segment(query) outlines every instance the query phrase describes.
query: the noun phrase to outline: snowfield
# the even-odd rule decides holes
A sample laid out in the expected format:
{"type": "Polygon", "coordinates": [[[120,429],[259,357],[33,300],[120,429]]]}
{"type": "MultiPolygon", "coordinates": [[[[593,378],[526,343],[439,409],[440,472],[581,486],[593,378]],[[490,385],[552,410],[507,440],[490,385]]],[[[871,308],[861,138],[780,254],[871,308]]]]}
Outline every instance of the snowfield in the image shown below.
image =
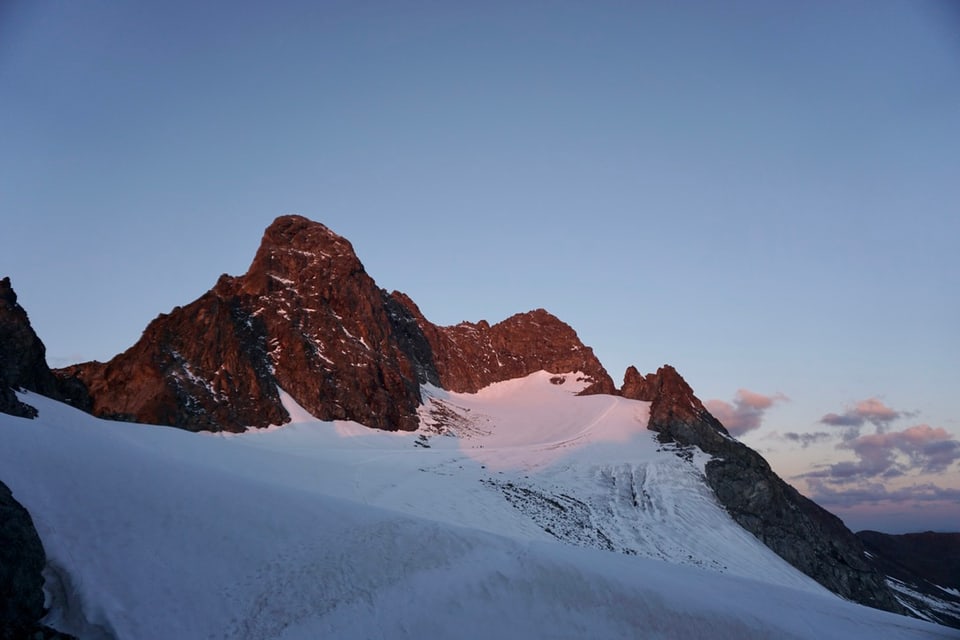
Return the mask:
{"type": "Polygon", "coordinates": [[[843,601],[791,567],[728,518],[702,480],[703,453],[660,446],[646,428],[647,404],[609,396],[575,396],[583,385],[576,374],[556,376],[542,372],[465,395],[427,388],[418,433],[383,433],[351,423],[318,422],[282,393],[293,423],[239,435],[194,434],[177,429],[103,421],[35,394],[20,394],[41,413],[35,421],[0,414],[0,477],[31,513],[48,554],[49,624],[84,638],[160,639],[453,638],[817,638],[958,638],[957,631],[843,601]]]}

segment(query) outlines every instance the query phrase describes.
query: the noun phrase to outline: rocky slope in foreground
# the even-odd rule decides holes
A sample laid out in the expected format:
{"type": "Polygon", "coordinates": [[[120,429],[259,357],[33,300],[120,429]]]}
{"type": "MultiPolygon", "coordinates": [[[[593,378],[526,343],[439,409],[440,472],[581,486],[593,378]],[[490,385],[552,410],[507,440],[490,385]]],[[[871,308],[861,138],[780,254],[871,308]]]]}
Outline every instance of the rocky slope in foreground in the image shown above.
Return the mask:
{"type": "Polygon", "coordinates": [[[214,288],[190,304],[154,319],[134,346],[107,363],[87,362],[59,372],[83,380],[94,400],[93,412],[100,417],[177,426],[194,430],[231,431],[284,423],[289,419],[278,398],[278,386],[321,420],[351,420],[380,429],[416,430],[418,423],[416,411],[421,402],[420,385],[428,382],[454,391],[474,391],[489,384],[545,369],[556,371],[580,370],[592,378],[596,392],[614,392],[614,384],[593,353],[566,324],[542,309],[517,315],[495,325],[463,323],[453,327],[439,327],[427,321],[407,296],[382,290],[366,272],[349,242],[322,225],[299,216],[281,216],[267,230],[249,271],[241,277],[222,276],[214,288]]]}

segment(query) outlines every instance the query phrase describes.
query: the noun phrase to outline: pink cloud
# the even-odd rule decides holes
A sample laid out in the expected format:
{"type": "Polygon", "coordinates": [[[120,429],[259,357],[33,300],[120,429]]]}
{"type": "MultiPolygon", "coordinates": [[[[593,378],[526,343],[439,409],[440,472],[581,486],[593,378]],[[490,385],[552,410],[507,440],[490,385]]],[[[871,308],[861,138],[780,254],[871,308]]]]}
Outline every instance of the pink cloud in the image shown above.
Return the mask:
{"type": "Polygon", "coordinates": [[[841,446],[851,448],[863,460],[872,460],[878,463],[885,462],[891,467],[895,464],[894,459],[897,453],[905,455],[914,466],[925,472],[933,473],[943,471],[951,464],[960,459],[960,441],[954,440],[948,432],[942,428],[933,428],[925,424],[920,424],[902,431],[878,433],[860,436],[854,440],[841,446]]]}
{"type": "Polygon", "coordinates": [[[883,404],[883,402],[876,398],[869,398],[858,403],[855,407],[856,413],[872,423],[887,423],[900,417],[901,413],[883,404]]]}
{"type": "Polygon", "coordinates": [[[897,431],[889,429],[895,421],[914,416],[916,412],[896,410],[873,396],[849,406],[841,413],[828,413],[821,418],[820,423],[841,428],[837,450],[852,452],[854,458],[820,466],[796,478],[805,481],[812,499],[836,512],[851,524],[855,521],[862,527],[868,523],[886,523],[884,528],[913,528],[908,523],[922,521],[915,516],[922,514],[924,520],[932,524],[939,521],[932,517],[933,511],[952,512],[954,523],[960,502],[960,488],[952,471],[960,467],[960,439],[943,428],[920,423],[897,431]],[[954,478],[944,485],[928,482],[903,486],[913,478],[926,480],[931,477],[941,479],[954,478]],[[875,427],[875,433],[862,433],[867,424],[875,427]],[[894,479],[899,488],[891,488],[894,479]]]}
{"type": "Polygon", "coordinates": [[[914,473],[939,473],[945,471],[953,464],[960,461],[960,442],[943,428],[934,428],[923,423],[900,431],[890,431],[856,436],[844,440],[837,448],[852,450],[857,459],[852,461],[842,461],[810,472],[804,477],[824,479],[840,483],[873,478],[891,478],[914,473]]]}
{"type": "Polygon", "coordinates": [[[892,422],[908,414],[893,409],[887,406],[880,400],[876,398],[868,398],[857,403],[841,414],[833,413],[828,413],[821,418],[820,422],[826,425],[858,428],[869,422],[879,429],[883,430],[892,422]]]}
{"type": "Polygon", "coordinates": [[[766,395],[750,391],[746,389],[739,389],[731,403],[718,399],[708,400],[704,404],[707,410],[725,426],[731,435],[738,436],[760,427],[765,412],[777,402],[787,401],[788,397],[781,393],[766,395]]]}

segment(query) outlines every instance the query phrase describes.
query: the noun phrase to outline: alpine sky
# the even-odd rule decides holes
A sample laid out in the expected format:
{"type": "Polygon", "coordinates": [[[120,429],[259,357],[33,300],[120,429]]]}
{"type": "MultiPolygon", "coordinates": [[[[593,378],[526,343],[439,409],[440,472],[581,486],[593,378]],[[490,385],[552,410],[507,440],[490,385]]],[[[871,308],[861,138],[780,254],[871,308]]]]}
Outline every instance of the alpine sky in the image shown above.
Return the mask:
{"type": "Polygon", "coordinates": [[[498,319],[541,306],[571,325],[617,380],[629,363],[646,372],[672,363],[731,431],[764,454],[782,476],[856,528],[893,532],[960,528],[960,338],[960,275],[955,252],[960,230],[960,13],[952,3],[921,0],[827,3],[759,2],[300,2],[43,3],[15,0],[0,5],[0,206],[4,244],[0,275],[9,275],[54,366],[110,357],[132,345],[151,319],[204,293],[222,273],[243,274],[269,221],[284,213],[302,213],[348,238],[379,285],[407,292],[434,323],[498,319]]]}

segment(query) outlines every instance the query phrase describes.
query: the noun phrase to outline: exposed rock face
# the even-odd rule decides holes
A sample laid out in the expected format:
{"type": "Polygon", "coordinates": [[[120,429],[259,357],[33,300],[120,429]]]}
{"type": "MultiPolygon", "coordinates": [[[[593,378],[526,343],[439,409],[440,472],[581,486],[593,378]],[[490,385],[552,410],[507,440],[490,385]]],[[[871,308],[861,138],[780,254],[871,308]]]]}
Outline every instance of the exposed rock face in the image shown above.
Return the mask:
{"type": "Polygon", "coordinates": [[[45,639],[59,639],[68,640],[74,637],[56,631],[38,622],[45,614],[42,572],[46,563],[46,556],[41,542],[29,513],[13,496],[10,489],[0,481],[0,640],[45,639]]]}
{"type": "Polygon", "coordinates": [[[420,401],[417,370],[394,333],[382,292],[364,270],[348,242],[321,225],[296,216],[286,216],[269,226],[248,273],[239,278],[223,275],[213,289],[194,302],[155,319],[134,346],[108,363],[85,363],[71,369],[89,386],[96,415],[203,430],[242,430],[247,426],[281,424],[289,420],[278,395],[278,386],[320,419],[351,419],[373,427],[388,429],[415,429],[415,410],[420,401]]]}
{"type": "Polygon", "coordinates": [[[81,384],[68,378],[59,379],[53,375],[45,360],[45,348],[30,324],[27,313],[18,302],[9,278],[5,277],[0,282],[0,412],[31,418],[36,417],[36,409],[19,401],[14,392],[15,389],[25,389],[74,404],[84,410],[89,407],[89,400],[81,384]]]}
{"type": "Polygon", "coordinates": [[[872,531],[861,531],[856,534],[870,554],[870,561],[882,575],[888,576],[907,588],[900,591],[899,596],[913,609],[938,623],[960,629],[960,533],[945,533],[929,532],[893,535],[872,531]]]}
{"type": "Polygon", "coordinates": [[[493,325],[483,320],[477,323],[463,322],[454,326],[439,327],[427,321],[411,299],[402,293],[394,292],[391,296],[407,309],[416,320],[430,347],[440,387],[451,391],[473,393],[495,382],[522,377],[540,370],[559,372],[580,371],[593,382],[584,393],[616,393],[615,385],[590,348],[582,344],[572,328],[545,310],[539,309],[515,315],[493,325]]]}
{"type": "Polygon", "coordinates": [[[382,291],[365,271],[349,242],[322,225],[298,216],[281,216],[269,227],[246,275],[239,277],[222,276],[214,288],[192,303],[155,319],[134,346],[107,363],[89,362],[63,370],[63,375],[75,375],[89,387],[96,416],[171,425],[197,430],[241,431],[248,426],[280,425],[289,419],[277,393],[278,386],[320,420],[349,419],[375,428],[413,430],[418,426],[417,408],[421,402],[420,385],[427,382],[453,390],[476,390],[492,382],[524,375],[543,368],[556,371],[583,370],[612,392],[614,384],[588,348],[583,346],[570,328],[543,310],[522,314],[490,327],[485,323],[440,329],[427,321],[406,295],[382,291]]]}
{"type": "Polygon", "coordinates": [[[737,522],[788,562],[830,590],[846,598],[872,607],[900,613],[905,613],[881,577],[866,559],[863,544],[839,519],[803,496],[774,473],[761,455],[731,437],[721,423],[707,411],[681,376],[671,366],[663,366],[654,374],[641,376],[633,366],[627,370],[621,392],[625,397],[651,402],[649,428],[657,433],[661,441],[696,446],[714,458],[706,464],[706,479],[719,501],[737,522]]]}
{"type": "Polygon", "coordinates": [[[22,638],[44,614],[43,578],[41,574],[46,562],[44,550],[29,513],[14,499],[8,487],[0,481],[0,639],[22,638]]]}

